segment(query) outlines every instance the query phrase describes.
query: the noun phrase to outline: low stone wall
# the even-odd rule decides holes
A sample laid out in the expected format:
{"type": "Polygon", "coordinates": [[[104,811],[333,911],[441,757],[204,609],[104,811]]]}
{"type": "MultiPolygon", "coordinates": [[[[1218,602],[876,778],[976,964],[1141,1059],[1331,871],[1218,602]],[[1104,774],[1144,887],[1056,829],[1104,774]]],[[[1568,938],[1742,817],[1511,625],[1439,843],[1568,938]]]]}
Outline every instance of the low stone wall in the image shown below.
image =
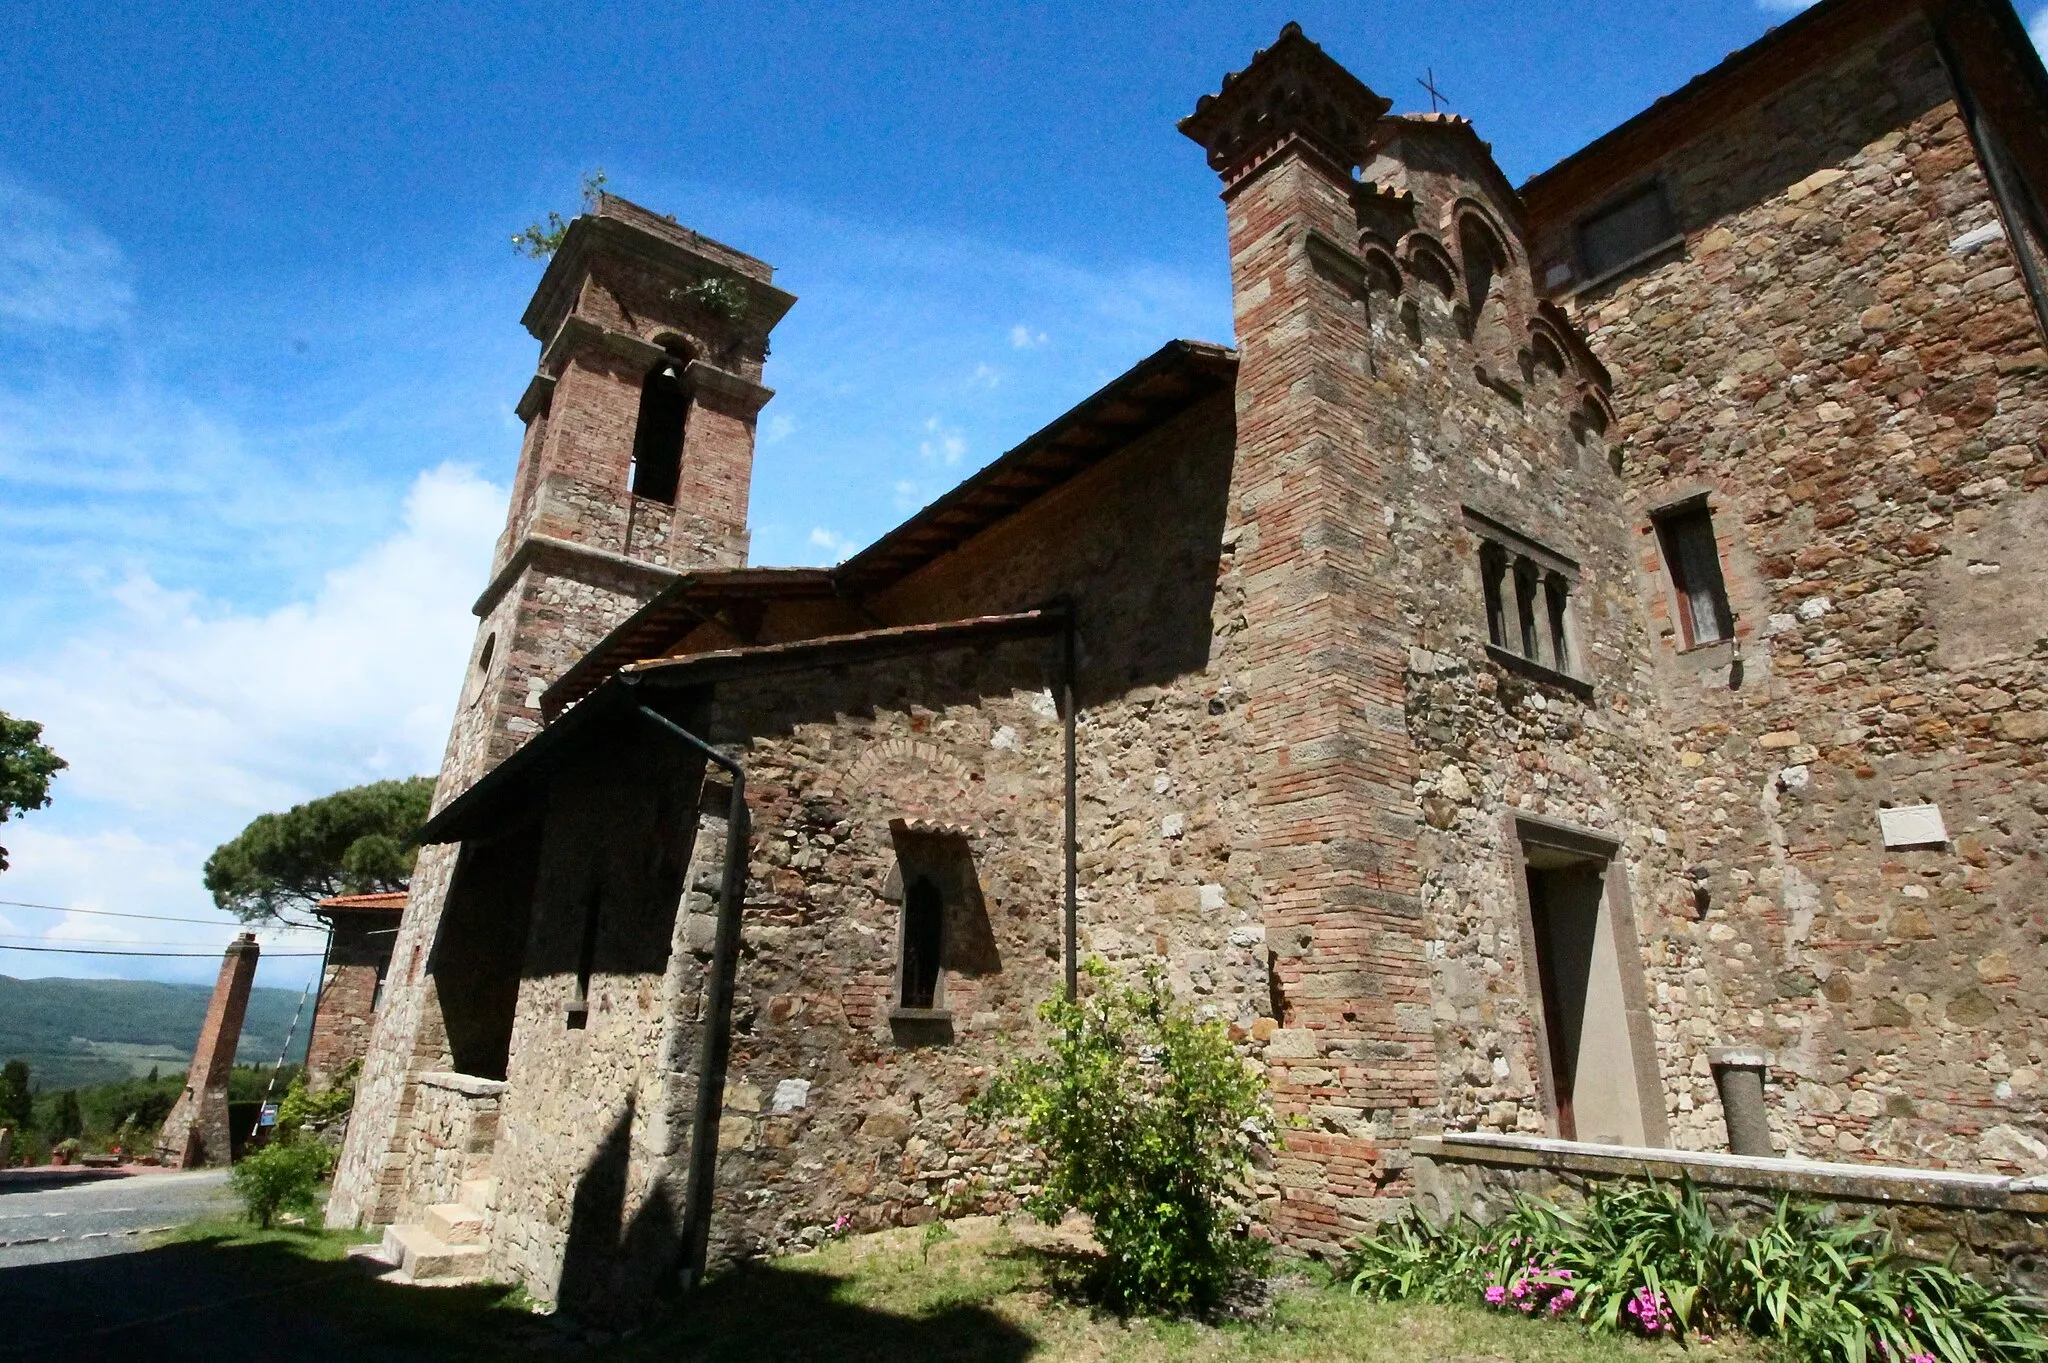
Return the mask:
{"type": "Polygon", "coordinates": [[[459,1201],[462,1180],[488,1176],[498,1133],[504,1082],[449,1072],[430,1072],[419,1076],[409,1132],[404,1145],[403,1192],[396,1219],[401,1223],[417,1221],[428,1206],[459,1201]]]}
{"type": "Polygon", "coordinates": [[[2048,1175],[2024,1177],[1571,1142],[1491,1133],[1450,1133],[1413,1142],[1418,1200],[1433,1218],[1464,1210],[1485,1221],[1506,1208],[1518,1192],[1568,1200],[1597,1183],[1627,1179],[1688,1180],[1702,1189],[1721,1217],[1745,1222],[1769,1213],[1781,1195],[1828,1205],[1845,1218],[1873,1217],[1909,1253],[1938,1261],[1954,1254],[1958,1268],[2039,1297],[2048,1297],[2048,1175]]]}

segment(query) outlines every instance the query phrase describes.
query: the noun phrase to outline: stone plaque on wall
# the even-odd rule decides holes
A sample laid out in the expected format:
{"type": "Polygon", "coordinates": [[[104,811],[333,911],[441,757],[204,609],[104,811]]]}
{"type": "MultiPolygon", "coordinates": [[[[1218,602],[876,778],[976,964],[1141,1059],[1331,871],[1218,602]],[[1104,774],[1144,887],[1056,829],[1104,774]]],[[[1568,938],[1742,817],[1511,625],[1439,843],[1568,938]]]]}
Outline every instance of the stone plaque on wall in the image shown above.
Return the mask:
{"type": "Polygon", "coordinates": [[[1879,809],[1879,818],[1884,844],[1887,848],[1923,846],[1946,843],[1948,839],[1940,809],[1937,805],[1930,804],[1879,809]]]}

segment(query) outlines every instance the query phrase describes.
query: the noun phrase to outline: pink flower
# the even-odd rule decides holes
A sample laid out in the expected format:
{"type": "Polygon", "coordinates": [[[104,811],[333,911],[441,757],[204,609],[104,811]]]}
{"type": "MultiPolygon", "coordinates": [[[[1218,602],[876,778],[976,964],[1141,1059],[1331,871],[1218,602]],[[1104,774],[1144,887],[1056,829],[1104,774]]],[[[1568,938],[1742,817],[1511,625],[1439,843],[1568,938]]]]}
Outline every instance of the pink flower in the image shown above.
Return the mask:
{"type": "Polygon", "coordinates": [[[1486,1287],[1484,1295],[1488,1304],[1498,1306],[1504,1302],[1506,1295],[1505,1289],[1498,1285],[1486,1287]]]}

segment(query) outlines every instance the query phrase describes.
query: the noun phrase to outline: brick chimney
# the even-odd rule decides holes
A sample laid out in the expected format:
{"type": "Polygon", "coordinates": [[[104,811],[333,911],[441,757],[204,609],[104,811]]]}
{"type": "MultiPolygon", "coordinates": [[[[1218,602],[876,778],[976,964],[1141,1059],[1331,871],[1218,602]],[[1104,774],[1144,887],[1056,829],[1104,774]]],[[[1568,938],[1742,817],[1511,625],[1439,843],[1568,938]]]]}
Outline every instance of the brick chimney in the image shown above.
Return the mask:
{"type": "Polygon", "coordinates": [[[253,933],[243,932],[227,948],[198,1039],[184,1089],[160,1130],[155,1153],[169,1167],[186,1168],[231,1161],[231,1144],[228,1113],[228,1083],[260,953],[253,933]]]}

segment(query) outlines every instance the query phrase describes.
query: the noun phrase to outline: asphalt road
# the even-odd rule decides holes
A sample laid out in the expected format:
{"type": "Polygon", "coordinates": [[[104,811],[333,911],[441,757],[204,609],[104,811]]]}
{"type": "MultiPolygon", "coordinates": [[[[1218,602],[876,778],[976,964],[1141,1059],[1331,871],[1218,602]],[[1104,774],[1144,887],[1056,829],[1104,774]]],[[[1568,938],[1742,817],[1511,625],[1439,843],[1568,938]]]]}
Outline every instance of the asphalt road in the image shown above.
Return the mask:
{"type": "Polygon", "coordinates": [[[237,1205],[226,1188],[226,1170],[204,1170],[187,1173],[151,1173],[47,1189],[0,1192],[0,1270],[126,1253],[141,1248],[147,1237],[138,1232],[183,1224],[202,1216],[233,1212],[237,1205]]]}

